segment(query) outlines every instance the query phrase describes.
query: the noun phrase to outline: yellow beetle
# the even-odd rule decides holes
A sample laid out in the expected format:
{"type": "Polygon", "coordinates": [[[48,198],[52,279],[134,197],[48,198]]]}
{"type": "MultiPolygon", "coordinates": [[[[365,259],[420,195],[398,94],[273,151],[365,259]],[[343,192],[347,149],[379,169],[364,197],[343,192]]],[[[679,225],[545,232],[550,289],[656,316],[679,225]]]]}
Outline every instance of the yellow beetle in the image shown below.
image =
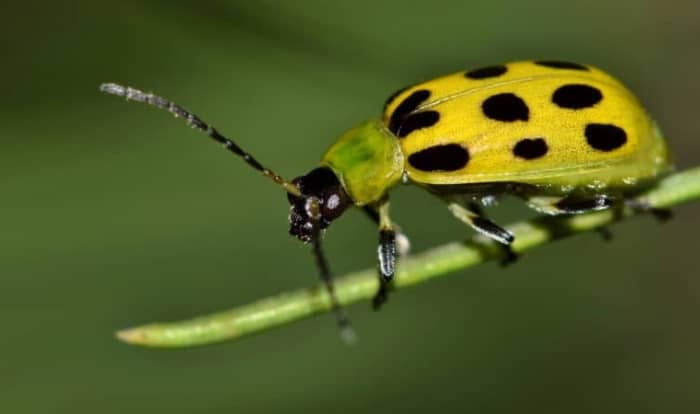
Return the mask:
{"type": "MultiPolygon", "coordinates": [[[[376,309],[386,300],[398,253],[397,240],[403,238],[389,216],[388,190],[399,183],[416,184],[444,199],[455,217],[505,246],[507,260],[515,257],[509,247],[514,235],[483,216],[480,206],[489,204],[500,195],[509,194],[521,198],[538,211],[548,214],[577,214],[620,206],[633,195],[650,186],[671,169],[667,147],[659,129],[633,94],[614,78],[595,67],[568,62],[539,60],[516,62],[459,72],[403,89],[391,96],[386,103],[382,118],[366,121],[342,135],[323,156],[320,166],[289,182],[263,166],[248,153],[195,115],[166,99],[131,88],[110,83],[101,85],[101,91],[157,106],[187,120],[190,125],[203,131],[284,188],[291,206],[290,233],[306,243],[312,243],[315,256],[341,327],[349,334],[349,324],[334,294],[330,273],[321,249],[322,231],[351,205],[362,207],[379,226],[378,257],[380,288],[373,302],[376,309]]],[[[638,209],[651,210],[647,206],[635,205],[638,209]]]]}

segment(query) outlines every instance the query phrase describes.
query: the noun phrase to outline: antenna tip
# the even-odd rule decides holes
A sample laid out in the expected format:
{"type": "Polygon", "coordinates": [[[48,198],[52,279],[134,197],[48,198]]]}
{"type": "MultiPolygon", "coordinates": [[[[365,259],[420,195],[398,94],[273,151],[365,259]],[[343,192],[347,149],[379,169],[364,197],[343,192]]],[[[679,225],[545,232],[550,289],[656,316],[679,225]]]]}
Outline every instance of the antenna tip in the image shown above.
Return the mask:
{"type": "Polygon", "coordinates": [[[339,327],[340,331],[340,335],[344,343],[348,345],[353,345],[357,343],[357,336],[355,331],[349,323],[345,323],[339,327]]]}
{"type": "Polygon", "coordinates": [[[99,86],[99,90],[102,92],[115,95],[124,95],[126,91],[126,88],[122,86],[115,83],[104,83],[99,86]]]}
{"type": "Polygon", "coordinates": [[[99,89],[100,91],[105,92],[112,90],[119,87],[119,85],[115,83],[110,82],[107,82],[100,84],[99,89]]]}

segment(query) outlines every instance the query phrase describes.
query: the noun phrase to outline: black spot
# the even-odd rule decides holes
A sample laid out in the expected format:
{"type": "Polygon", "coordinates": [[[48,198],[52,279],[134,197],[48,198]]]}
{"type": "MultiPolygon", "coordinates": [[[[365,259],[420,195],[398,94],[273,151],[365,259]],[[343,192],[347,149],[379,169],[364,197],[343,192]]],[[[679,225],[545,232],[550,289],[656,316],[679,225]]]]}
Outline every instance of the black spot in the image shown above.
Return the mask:
{"type": "Polygon", "coordinates": [[[506,66],[502,65],[497,65],[495,66],[485,67],[469,71],[465,73],[465,77],[473,79],[481,79],[488,78],[497,77],[504,74],[507,70],[506,66]]]}
{"type": "Polygon", "coordinates": [[[550,60],[541,60],[533,62],[538,65],[552,68],[561,69],[568,69],[588,71],[590,69],[585,66],[580,64],[562,61],[550,60]]]}
{"type": "Polygon", "coordinates": [[[602,151],[612,151],[623,146],[627,140],[627,133],[621,128],[611,124],[600,124],[592,123],[585,126],[585,134],[588,144],[595,149],[602,151]]]}
{"type": "Polygon", "coordinates": [[[401,123],[396,134],[399,138],[403,138],[415,130],[430,127],[437,123],[441,115],[436,111],[429,111],[416,112],[410,115],[401,123]]]}
{"type": "Polygon", "coordinates": [[[403,100],[396,108],[390,117],[389,126],[389,130],[395,134],[397,134],[397,132],[407,115],[414,111],[419,105],[429,98],[431,93],[428,90],[422,89],[414,92],[403,100]]]}
{"type": "Polygon", "coordinates": [[[404,87],[396,91],[388,97],[384,104],[383,111],[386,111],[387,108],[400,94],[408,89],[408,87],[404,87]]]}
{"type": "Polygon", "coordinates": [[[579,109],[591,107],[595,105],[602,100],[603,96],[600,90],[591,86],[583,84],[570,84],[559,87],[552,96],[552,102],[562,108],[573,109],[579,109]]]}
{"type": "Polygon", "coordinates": [[[411,166],[419,170],[428,172],[441,171],[454,171],[459,170],[465,167],[469,160],[469,153],[467,149],[457,144],[440,145],[433,146],[412,154],[408,157],[408,161],[411,166]]]}
{"type": "Polygon", "coordinates": [[[548,146],[543,138],[526,138],[517,142],[513,149],[513,152],[515,156],[528,160],[539,158],[545,155],[548,151],[548,146]]]}
{"type": "Polygon", "coordinates": [[[527,121],[529,117],[529,109],[523,100],[514,94],[510,93],[503,93],[501,94],[493,95],[486,99],[482,104],[483,113],[489,118],[500,121],[509,122],[519,120],[527,121]]]}

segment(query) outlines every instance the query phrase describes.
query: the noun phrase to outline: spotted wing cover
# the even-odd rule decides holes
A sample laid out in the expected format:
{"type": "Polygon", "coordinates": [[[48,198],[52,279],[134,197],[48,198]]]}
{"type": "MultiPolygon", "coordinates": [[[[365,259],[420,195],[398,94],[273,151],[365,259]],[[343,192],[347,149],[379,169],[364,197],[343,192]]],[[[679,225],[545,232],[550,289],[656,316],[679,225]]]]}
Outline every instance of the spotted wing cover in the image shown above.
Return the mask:
{"type": "Polygon", "coordinates": [[[599,69],[582,65],[548,61],[526,61],[456,73],[402,90],[388,101],[384,111],[383,122],[399,139],[405,156],[407,174],[415,182],[436,185],[500,182],[514,182],[570,186],[585,185],[633,185],[638,180],[656,176],[667,167],[666,148],[658,130],[637,99],[619,82],[599,69]]]}

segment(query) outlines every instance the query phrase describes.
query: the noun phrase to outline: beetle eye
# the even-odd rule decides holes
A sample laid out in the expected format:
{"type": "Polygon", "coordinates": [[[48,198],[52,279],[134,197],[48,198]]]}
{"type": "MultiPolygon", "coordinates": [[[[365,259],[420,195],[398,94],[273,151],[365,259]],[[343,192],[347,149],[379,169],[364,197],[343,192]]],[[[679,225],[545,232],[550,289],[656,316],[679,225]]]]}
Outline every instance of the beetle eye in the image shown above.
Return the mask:
{"type": "Polygon", "coordinates": [[[337,194],[333,194],[328,197],[328,198],[325,204],[328,209],[335,209],[339,206],[340,202],[340,198],[337,194]]]}

